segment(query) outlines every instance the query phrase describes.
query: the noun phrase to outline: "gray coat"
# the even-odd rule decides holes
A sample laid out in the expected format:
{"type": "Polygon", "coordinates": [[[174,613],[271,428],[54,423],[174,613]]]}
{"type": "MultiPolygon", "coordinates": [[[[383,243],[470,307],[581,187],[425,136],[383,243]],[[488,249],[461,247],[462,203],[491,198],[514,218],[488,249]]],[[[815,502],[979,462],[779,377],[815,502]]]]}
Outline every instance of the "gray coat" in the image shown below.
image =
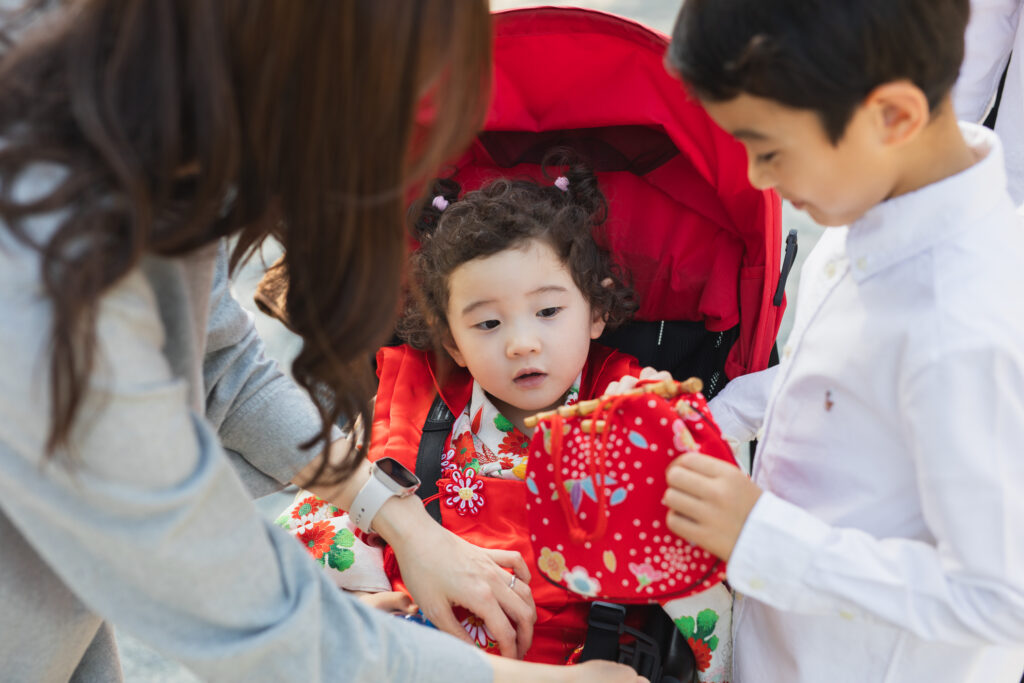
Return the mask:
{"type": "MultiPolygon", "coordinates": [[[[307,397],[266,358],[250,318],[229,295],[224,248],[211,247],[183,259],[149,258],[103,297],[98,326],[99,361],[72,438],[74,466],[41,458],[49,426],[48,344],[51,310],[40,289],[38,254],[15,242],[0,223],[0,681],[108,681],[122,678],[110,622],[209,680],[283,681],[490,680],[489,667],[479,652],[444,634],[371,610],[341,594],[293,538],[261,518],[249,497],[279,488],[311,457],[297,446],[317,432],[319,420],[307,397]]],[[[22,177],[21,192],[39,192],[58,170],[37,168],[22,177]]],[[[53,226],[53,218],[29,224],[33,235],[44,237],[53,226]]]]}

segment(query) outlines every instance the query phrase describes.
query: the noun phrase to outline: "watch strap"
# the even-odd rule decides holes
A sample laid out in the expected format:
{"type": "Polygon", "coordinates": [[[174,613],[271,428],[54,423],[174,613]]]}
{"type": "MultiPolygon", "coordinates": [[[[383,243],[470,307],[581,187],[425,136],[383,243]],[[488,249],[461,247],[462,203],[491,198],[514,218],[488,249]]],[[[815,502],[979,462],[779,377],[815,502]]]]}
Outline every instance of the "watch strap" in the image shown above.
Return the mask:
{"type": "Polygon", "coordinates": [[[349,514],[353,522],[365,533],[372,533],[371,524],[378,511],[388,499],[399,494],[389,488],[372,473],[363,485],[352,504],[349,514]]]}

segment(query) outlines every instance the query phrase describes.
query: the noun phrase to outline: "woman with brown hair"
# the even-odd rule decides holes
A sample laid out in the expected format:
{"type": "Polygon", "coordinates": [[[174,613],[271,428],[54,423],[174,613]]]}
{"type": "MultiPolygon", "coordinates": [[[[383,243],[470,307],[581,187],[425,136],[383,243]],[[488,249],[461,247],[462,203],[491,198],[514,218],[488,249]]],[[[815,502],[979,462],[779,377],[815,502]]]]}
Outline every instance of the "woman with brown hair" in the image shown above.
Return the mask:
{"type": "Polygon", "coordinates": [[[270,529],[247,498],[295,479],[346,508],[360,509],[394,548],[418,603],[434,624],[461,634],[449,607],[457,601],[483,617],[509,656],[526,651],[534,617],[522,558],[466,545],[433,523],[415,500],[370,469],[333,424],[366,413],[371,389],[365,359],[392,327],[405,253],[401,214],[405,195],[466,143],[482,119],[489,80],[489,28],[486,3],[457,0],[218,0],[74,0],[8,20],[0,67],[0,431],[0,635],[4,677],[16,680],[117,680],[121,675],[109,620],[211,680],[321,680],[330,675],[358,680],[543,679],[635,680],[631,672],[613,665],[545,669],[480,654],[448,637],[367,609],[337,592],[291,538],[270,529]],[[291,280],[287,314],[305,343],[292,369],[303,393],[266,361],[251,322],[229,295],[226,237],[235,237],[234,265],[270,235],[283,242],[291,280]]]}

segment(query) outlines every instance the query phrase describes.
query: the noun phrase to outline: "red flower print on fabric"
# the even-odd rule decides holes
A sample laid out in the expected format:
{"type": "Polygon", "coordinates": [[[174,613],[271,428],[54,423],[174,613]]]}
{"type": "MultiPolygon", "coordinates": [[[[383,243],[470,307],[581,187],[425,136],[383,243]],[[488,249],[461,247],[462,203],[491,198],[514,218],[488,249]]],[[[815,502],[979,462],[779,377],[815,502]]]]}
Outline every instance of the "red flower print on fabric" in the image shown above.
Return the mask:
{"type": "Polygon", "coordinates": [[[298,540],[305,546],[307,550],[314,558],[318,560],[326,553],[330,550],[333,539],[335,535],[335,531],[330,522],[320,520],[316,522],[310,527],[296,536],[298,540]]]}
{"type": "Polygon", "coordinates": [[[484,487],[484,481],[476,476],[477,472],[471,468],[463,472],[455,471],[451,472],[451,481],[444,484],[443,494],[448,497],[444,499],[447,506],[455,509],[458,514],[464,516],[468,514],[476,515],[485,502],[482,494],[484,487]]]}
{"type": "Polygon", "coordinates": [[[712,658],[712,653],[707,643],[702,639],[690,637],[687,641],[695,657],[696,664],[699,671],[705,671],[710,667],[712,658]]]}
{"type": "Polygon", "coordinates": [[[309,515],[315,514],[320,508],[327,504],[325,501],[315,496],[310,495],[300,501],[300,502],[293,510],[291,515],[293,519],[300,519],[309,515]]]}
{"type": "MultiPolygon", "coordinates": [[[[500,453],[515,456],[528,456],[529,439],[524,436],[518,429],[513,428],[513,430],[506,433],[503,440],[498,449],[500,453]]],[[[510,464],[506,469],[512,468],[510,464]]]]}
{"type": "Polygon", "coordinates": [[[460,470],[465,469],[468,464],[476,457],[472,436],[469,432],[464,432],[455,439],[453,446],[454,451],[453,460],[453,464],[460,470]]]}

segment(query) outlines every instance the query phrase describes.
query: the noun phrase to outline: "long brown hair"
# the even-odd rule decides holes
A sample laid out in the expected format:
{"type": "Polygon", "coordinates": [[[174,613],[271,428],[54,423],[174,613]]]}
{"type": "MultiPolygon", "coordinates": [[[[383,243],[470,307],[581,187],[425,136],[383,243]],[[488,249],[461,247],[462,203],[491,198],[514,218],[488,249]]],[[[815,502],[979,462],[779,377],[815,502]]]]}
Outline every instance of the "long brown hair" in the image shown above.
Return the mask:
{"type": "MultiPolygon", "coordinates": [[[[0,218],[19,239],[32,243],[24,219],[64,209],[55,232],[41,245],[43,285],[53,307],[51,386],[53,409],[47,454],[66,444],[94,365],[96,317],[100,296],[149,254],[180,256],[230,234],[238,237],[231,264],[236,265],[272,234],[284,244],[290,283],[287,305],[290,324],[305,340],[292,369],[296,380],[311,393],[323,420],[320,438],[326,447],[334,422],[366,413],[372,385],[366,357],[392,329],[405,254],[402,212],[408,192],[468,143],[485,114],[490,82],[490,22],[485,1],[449,0],[77,0],[50,11],[25,29],[11,23],[0,72],[0,218]],[[20,172],[37,162],[56,162],[68,170],[63,182],[45,197],[18,202],[9,189],[20,172]]],[[[333,480],[349,475],[359,456],[335,469],[333,480]]]]}

